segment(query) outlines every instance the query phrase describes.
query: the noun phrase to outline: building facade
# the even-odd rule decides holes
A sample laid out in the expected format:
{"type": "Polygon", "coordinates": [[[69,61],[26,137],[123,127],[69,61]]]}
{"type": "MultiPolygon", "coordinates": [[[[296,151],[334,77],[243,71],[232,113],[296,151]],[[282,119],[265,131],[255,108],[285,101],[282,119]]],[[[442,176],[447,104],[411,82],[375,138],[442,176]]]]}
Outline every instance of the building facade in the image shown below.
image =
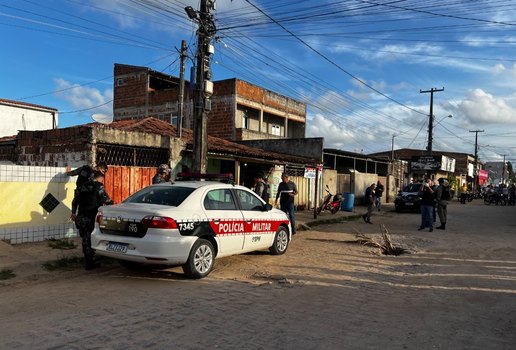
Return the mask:
{"type": "Polygon", "coordinates": [[[58,113],[57,109],[49,107],[17,101],[4,99],[0,99],[0,117],[2,121],[0,124],[0,137],[17,135],[18,131],[31,130],[40,130],[53,129],[57,128],[58,120],[58,113]]]}
{"type": "MultiPolygon", "coordinates": [[[[235,78],[214,82],[213,94],[211,98],[211,108],[208,114],[208,134],[214,136],[235,141],[265,139],[298,138],[304,138],[306,125],[306,104],[241,80],[235,78]]],[[[177,125],[179,102],[179,78],[171,76],[143,67],[119,64],[115,64],[114,71],[114,120],[127,118],[140,119],[151,116],[177,125]]],[[[192,128],[193,118],[192,89],[190,82],[185,82],[183,127],[192,128]]]]}

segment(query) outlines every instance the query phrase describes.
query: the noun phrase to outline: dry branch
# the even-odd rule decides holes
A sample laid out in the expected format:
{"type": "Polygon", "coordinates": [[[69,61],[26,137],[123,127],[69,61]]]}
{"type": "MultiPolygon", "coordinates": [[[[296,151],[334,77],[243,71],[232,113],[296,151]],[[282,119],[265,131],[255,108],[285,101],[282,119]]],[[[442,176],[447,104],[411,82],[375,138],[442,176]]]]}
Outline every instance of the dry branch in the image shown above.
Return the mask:
{"type": "Polygon", "coordinates": [[[408,251],[404,248],[395,246],[392,242],[391,238],[384,224],[380,225],[381,232],[381,236],[382,240],[378,241],[373,237],[367,236],[359,231],[356,231],[355,237],[357,238],[355,242],[359,244],[372,247],[377,248],[381,250],[382,254],[387,255],[399,255],[408,251]]]}

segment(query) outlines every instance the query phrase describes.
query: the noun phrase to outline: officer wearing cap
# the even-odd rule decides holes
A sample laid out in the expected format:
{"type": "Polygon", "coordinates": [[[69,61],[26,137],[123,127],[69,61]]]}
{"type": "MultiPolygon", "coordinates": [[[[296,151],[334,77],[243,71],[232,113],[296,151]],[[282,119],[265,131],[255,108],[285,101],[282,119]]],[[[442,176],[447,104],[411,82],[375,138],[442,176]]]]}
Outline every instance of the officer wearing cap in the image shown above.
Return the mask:
{"type": "Polygon", "coordinates": [[[152,179],[152,184],[158,184],[163,183],[170,182],[170,174],[171,170],[169,166],[166,164],[162,164],[157,168],[157,172],[155,175],[152,179]]]}

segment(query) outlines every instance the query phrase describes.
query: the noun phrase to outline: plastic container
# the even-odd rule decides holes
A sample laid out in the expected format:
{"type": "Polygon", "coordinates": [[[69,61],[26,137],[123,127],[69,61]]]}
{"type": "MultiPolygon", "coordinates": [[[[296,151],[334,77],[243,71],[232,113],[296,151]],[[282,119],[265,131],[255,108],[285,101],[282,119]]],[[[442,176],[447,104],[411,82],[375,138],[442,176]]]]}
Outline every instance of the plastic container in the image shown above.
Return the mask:
{"type": "Polygon", "coordinates": [[[349,212],[353,212],[355,196],[353,193],[344,192],[343,194],[344,198],[341,204],[341,210],[349,212]]]}

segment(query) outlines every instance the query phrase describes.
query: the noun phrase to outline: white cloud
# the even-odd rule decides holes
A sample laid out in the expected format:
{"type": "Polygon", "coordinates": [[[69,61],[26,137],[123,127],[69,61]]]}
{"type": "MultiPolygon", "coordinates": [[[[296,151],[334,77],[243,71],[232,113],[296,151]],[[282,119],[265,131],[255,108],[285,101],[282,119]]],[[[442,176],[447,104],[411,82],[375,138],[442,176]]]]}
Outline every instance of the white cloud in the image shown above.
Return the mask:
{"type": "Polygon", "coordinates": [[[495,97],[492,95],[485,92],[481,89],[474,89],[469,92],[464,100],[457,104],[456,108],[458,113],[463,115],[471,124],[499,124],[504,123],[511,124],[516,123],[516,108],[508,104],[509,99],[495,97]]]}
{"type": "Polygon", "coordinates": [[[85,111],[85,113],[100,113],[110,115],[113,113],[112,105],[113,93],[112,88],[106,89],[103,92],[95,88],[83,86],[69,82],[61,78],[55,78],[54,81],[56,85],[56,90],[62,90],[66,89],[65,91],[57,92],[55,96],[66,101],[71,105],[73,109],[79,110],[92,108],[91,111],[85,111]],[[93,107],[100,106],[97,108],[93,108],[93,107]]]}
{"type": "Polygon", "coordinates": [[[511,67],[506,67],[503,64],[499,63],[500,64],[496,64],[491,70],[496,74],[503,74],[508,73],[516,78],[516,63],[511,67]]]}

